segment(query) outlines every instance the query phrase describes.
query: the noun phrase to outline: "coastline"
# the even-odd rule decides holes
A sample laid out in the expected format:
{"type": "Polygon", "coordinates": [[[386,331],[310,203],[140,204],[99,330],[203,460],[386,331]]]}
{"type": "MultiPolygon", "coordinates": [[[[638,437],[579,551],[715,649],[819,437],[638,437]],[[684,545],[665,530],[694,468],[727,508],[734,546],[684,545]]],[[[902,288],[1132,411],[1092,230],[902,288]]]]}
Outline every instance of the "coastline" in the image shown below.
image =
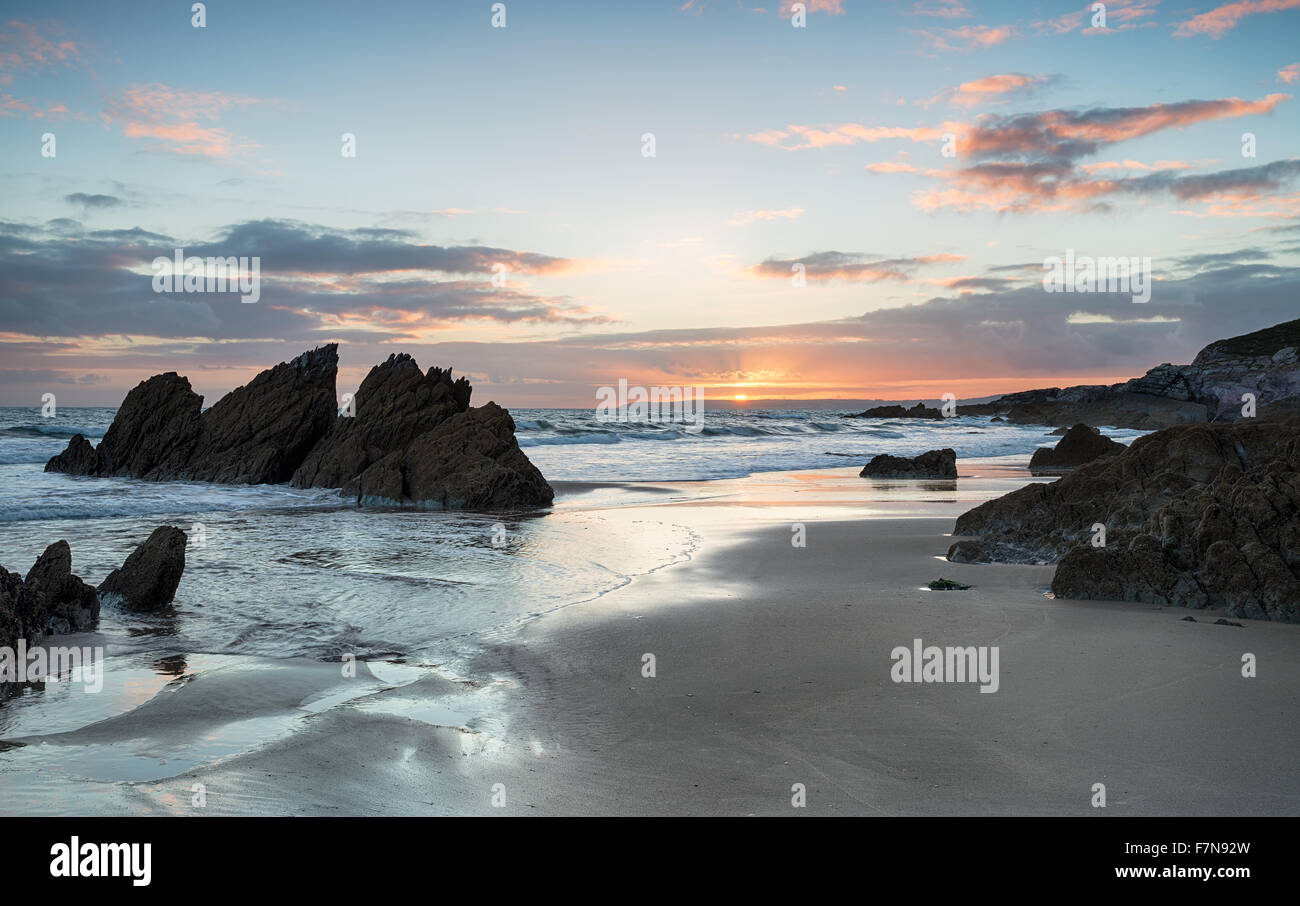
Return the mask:
{"type": "MultiPolygon", "coordinates": [[[[301,659],[198,656],[197,676],[145,687],[147,703],[40,745],[101,743],[133,751],[131,780],[44,779],[14,800],[19,775],[0,773],[0,812],[90,814],[718,814],[1300,814],[1300,780],[1277,784],[1300,738],[1290,694],[1300,676],[1297,626],[1247,620],[1242,628],[1212,625],[1217,613],[1131,604],[1054,601],[1044,596],[1053,567],[955,564],[943,561],[955,515],[1028,480],[1025,456],[961,462],[958,482],[865,482],[848,469],[777,473],[708,482],[558,483],[557,510],[592,509],[626,527],[669,524],[695,538],[689,557],[632,575],[628,582],[579,605],[558,607],[490,639],[459,675],[378,661],[359,665],[359,682],[340,683],[337,664],[301,659]],[[891,650],[919,638],[927,644],[1000,647],[1000,686],[987,696],[970,684],[897,684],[890,679],[891,650]],[[168,745],[180,737],[230,743],[230,754],[189,766],[168,745]],[[939,575],[975,586],[966,592],[932,592],[922,586],[939,575]],[[1247,680],[1238,673],[1243,650],[1257,655],[1260,676],[1247,680]],[[1108,787],[1107,809],[1091,807],[1093,783],[1108,787]],[[791,786],[805,784],[807,808],[791,808],[791,786]],[[793,522],[805,525],[806,548],[791,546],[793,522]],[[645,653],[656,655],[656,677],[641,676],[645,653]],[[158,753],[154,778],[140,753],[158,753]],[[203,784],[205,805],[193,805],[194,784],[203,784]],[[505,806],[493,806],[495,785],[503,785],[505,806]]],[[[620,558],[594,537],[590,557],[620,558]]]]}

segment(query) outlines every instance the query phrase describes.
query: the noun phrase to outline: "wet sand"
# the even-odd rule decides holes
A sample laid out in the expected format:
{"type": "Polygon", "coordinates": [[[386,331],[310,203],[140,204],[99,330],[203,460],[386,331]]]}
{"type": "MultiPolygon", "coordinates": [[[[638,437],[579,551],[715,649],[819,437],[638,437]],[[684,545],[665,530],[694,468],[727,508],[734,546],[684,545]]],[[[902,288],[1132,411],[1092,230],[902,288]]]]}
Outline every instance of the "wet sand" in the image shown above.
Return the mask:
{"type": "Polygon", "coordinates": [[[650,815],[914,814],[1241,815],[1300,813],[1294,756],[1300,737],[1293,692],[1300,677],[1300,627],[1241,620],[1243,628],[1212,625],[1218,613],[1132,604],[1058,601],[1044,596],[1052,567],[956,565],[942,560],[956,514],[1027,479],[1015,465],[962,463],[963,482],[865,484],[849,470],[778,474],[726,482],[659,484],[647,495],[604,484],[560,489],[563,508],[600,507],[615,518],[667,520],[687,527],[699,541],[691,559],[641,576],[601,598],[546,614],[482,653],[467,679],[391,664],[360,665],[358,678],[340,678],[339,664],[241,658],[213,662],[164,686],[140,679],[139,705],[62,735],[0,734],[26,744],[0,756],[38,760],[41,747],[63,746],[71,759],[93,750],[92,782],[61,775],[17,785],[23,775],[0,774],[0,812],[8,814],[605,814],[650,815]],[[891,652],[918,639],[937,646],[998,646],[998,690],[986,695],[973,683],[894,683],[891,652]],[[939,575],[975,586],[968,591],[932,592],[923,586],[939,575]],[[1244,652],[1257,656],[1258,677],[1240,676],[1244,652]],[[1106,808],[1092,807],[1096,783],[1106,785],[1106,808]],[[793,546],[794,523],[802,524],[807,546],[793,546]],[[188,760],[176,757],[178,737],[190,741],[188,760]],[[644,655],[654,655],[655,677],[643,676],[644,655]],[[795,784],[804,786],[806,807],[794,807],[795,784]]]}

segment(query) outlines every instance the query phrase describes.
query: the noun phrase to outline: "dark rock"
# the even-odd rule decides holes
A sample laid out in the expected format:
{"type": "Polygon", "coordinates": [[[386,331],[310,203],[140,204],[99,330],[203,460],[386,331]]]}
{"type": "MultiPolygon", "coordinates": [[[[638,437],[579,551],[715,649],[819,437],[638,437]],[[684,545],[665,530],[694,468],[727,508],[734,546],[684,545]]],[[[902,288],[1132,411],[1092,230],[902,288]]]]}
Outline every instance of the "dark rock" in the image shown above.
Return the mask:
{"type": "Polygon", "coordinates": [[[153,612],[172,602],[184,568],[187,537],[181,529],[170,526],[160,526],[128,556],[122,567],[111,572],[98,589],[100,596],[116,595],[127,609],[139,612],[153,612]]]}
{"type": "Polygon", "coordinates": [[[328,344],[261,373],[247,385],[230,392],[202,415],[199,435],[191,455],[175,476],[183,479],[227,483],[286,483],[334,422],[336,413],[335,382],[338,361],[336,344],[328,344]]]}
{"type": "Polygon", "coordinates": [[[1031,470],[1056,470],[1073,468],[1104,456],[1115,454],[1125,449],[1125,445],[1112,440],[1085,424],[1080,423],[1070,428],[1054,448],[1040,448],[1033,454],[1030,464],[1031,470]]]}
{"type": "Polygon", "coordinates": [[[553,501],[553,489],[519,447],[514,435],[515,425],[508,412],[490,401],[487,405],[462,411],[415,439],[411,444],[376,461],[343,487],[343,495],[357,500],[358,504],[394,505],[422,509],[464,508],[479,509],[502,509],[547,506],[553,501]]]}
{"type": "MultiPolygon", "coordinates": [[[[1189,365],[1160,364],[1141,377],[1112,385],[1082,385],[1064,388],[1047,388],[1005,395],[983,407],[1006,414],[1010,422],[1024,424],[1070,425],[1080,422],[1146,430],[1207,421],[1240,420],[1244,393],[1255,395],[1258,419],[1288,420],[1300,412],[1300,320],[1294,320],[1245,335],[1218,341],[1205,346],[1189,365]]],[[[977,414],[974,405],[957,410],[962,414],[977,414]]]]}
{"type": "Polygon", "coordinates": [[[1220,618],[1220,619],[1215,620],[1214,625],[1230,626],[1231,627],[1244,628],[1243,624],[1220,618]]]}
{"type": "Polygon", "coordinates": [[[928,588],[932,590],[969,590],[972,586],[941,577],[928,583],[928,588]]]}
{"type": "Polygon", "coordinates": [[[919,402],[910,409],[898,404],[875,407],[846,417],[861,418],[909,418],[940,419],[944,417],[941,410],[924,406],[923,402],[919,402]]]}
{"type": "Polygon", "coordinates": [[[43,631],[55,634],[84,631],[94,627],[98,621],[101,606],[95,590],[71,572],[71,551],[67,541],[61,540],[49,546],[27,573],[24,582],[41,603],[38,621],[43,631]]]}
{"type": "Polygon", "coordinates": [[[494,404],[470,410],[471,387],[465,378],[453,379],[450,371],[435,367],[423,374],[410,355],[394,355],[371,371],[357,393],[355,415],[338,415],[335,399],[338,348],[332,343],[262,373],[200,414],[202,399],[191,391],[188,381],[170,372],[141,383],[128,395],[98,450],[79,436],[47,464],[46,470],[91,475],[127,475],[153,480],[192,480],[227,483],[292,483],[301,487],[340,487],[359,501],[426,507],[512,508],[550,505],[554,491],[518,447],[509,413],[494,404]]]}
{"type": "Polygon", "coordinates": [[[193,480],[232,483],[275,483],[287,481],[333,423],[335,411],[334,385],[337,368],[337,346],[331,343],[259,374],[249,384],[229,393],[206,411],[201,411],[203,398],[193,392],[187,379],[171,372],[149,378],[129,392],[98,448],[91,451],[84,437],[74,437],[65,451],[48,461],[45,471],[104,476],[128,476],[151,480],[193,480]]]}
{"type": "Polygon", "coordinates": [[[1300,623],[1300,420],[1282,423],[1245,420],[1231,424],[1186,426],[1166,429],[1138,439],[1123,452],[1088,463],[1050,484],[1032,484],[964,513],[957,521],[954,534],[978,539],[979,548],[995,558],[1012,562],[1060,562],[1051,588],[1057,598],[1117,599],[1192,607],[1224,607],[1228,615],[1300,623]],[[1093,525],[1099,523],[1106,528],[1106,547],[1092,547],[1093,525]]]}
{"type": "Polygon", "coordinates": [[[70,440],[67,448],[47,462],[44,471],[80,475],[94,475],[98,469],[98,456],[96,450],[82,434],[76,434],[70,440]]]}
{"type": "Polygon", "coordinates": [[[172,372],[150,377],[130,391],[119,408],[112,424],[91,457],[87,452],[88,443],[83,437],[74,436],[66,450],[48,462],[44,471],[104,476],[128,476],[154,480],[166,480],[174,477],[187,460],[198,437],[202,397],[193,392],[187,379],[172,372]]]}
{"type": "Polygon", "coordinates": [[[932,450],[914,458],[898,457],[885,454],[880,454],[873,458],[860,472],[860,477],[897,478],[936,478],[957,479],[956,458],[955,451],[949,447],[939,450],[932,450]]]}
{"type": "Polygon", "coordinates": [[[32,589],[28,588],[19,574],[9,572],[0,566],[0,646],[14,649],[19,639],[26,639],[33,643],[39,640],[43,631],[42,604],[40,598],[32,589]]]}
{"type": "Polygon", "coordinates": [[[1181,617],[1181,621],[1193,622],[1197,622],[1195,618],[1189,615],[1182,618],[1181,617]]]}
{"type": "Polygon", "coordinates": [[[408,354],[394,354],[384,363],[373,368],[362,383],[355,397],[355,416],[337,418],[327,434],[293,475],[292,484],[301,487],[341,487],[388,454],[405,448],[417,438],[468,408],[471,394],[470,382],[463,377],[453,381],[449,370],[433,367],[425,374],[408,354]]]}

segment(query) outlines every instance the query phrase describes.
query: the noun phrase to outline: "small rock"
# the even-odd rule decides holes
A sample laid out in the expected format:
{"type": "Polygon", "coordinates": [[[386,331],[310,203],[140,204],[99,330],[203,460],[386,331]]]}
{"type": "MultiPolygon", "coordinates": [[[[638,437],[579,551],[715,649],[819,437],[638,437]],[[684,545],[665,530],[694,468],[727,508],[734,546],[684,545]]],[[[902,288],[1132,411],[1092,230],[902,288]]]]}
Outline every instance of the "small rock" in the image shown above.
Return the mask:
{"type": "Polygon", "coordinates": [[[99,587],[99,594],[119,596],[127,609],[139,612],[153,612],[169,604],[173,599],[184,568],[187,536],[181,529],[170,526],[160,526],[128,556],[122,567],[113,571],[99,587]]]}

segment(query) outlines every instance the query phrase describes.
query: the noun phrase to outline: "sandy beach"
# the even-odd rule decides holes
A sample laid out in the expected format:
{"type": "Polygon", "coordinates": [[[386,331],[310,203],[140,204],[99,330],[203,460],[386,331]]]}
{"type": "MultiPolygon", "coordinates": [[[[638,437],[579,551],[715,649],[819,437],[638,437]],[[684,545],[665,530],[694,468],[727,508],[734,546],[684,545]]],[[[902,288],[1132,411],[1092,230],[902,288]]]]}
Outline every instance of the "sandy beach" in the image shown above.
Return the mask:
{"type": "MultiPolygon", "coordinates": [[[[76,730],[28,735],[10,726],[0,811],[8,813],[168,814],[1057,815],[1255,815],[1300,813],[1300,785],[1290,767],[1300,734],[1292,693],[1300,674],[1299,626],[1249,621],[1240,628],[1213,624],[1219,613],[1130,604],[1058,601],[1045,596],[1052,567],[954,564],[943,561],[955,515],[1028,479],[1018,464],[964,462],[959,482],[867,482],[846,469],[775,474],[685,485],[562,485],[557,511],[595,511],[628,527],[672,525],[696,539],[688,559],[645,572],[605,595],[542,615],[485,646],[469,670],[456,676],[380,659],[358,664],[355,678],[322,661],[198,655],[161,678],[156,670],[109,670],[109,713],[87,726],[50,695],[45,706],[76,730]],[[919,638],[927,646],[997,646],[997,690],[985,695],[976,683],[895,683],[890,652],[919,638]],[[967,591],[935,592],[923,587],[939,575],[974,586],[967,591]],[[1257,657],[1258,676],[1243,679],[1240,659],[1248,651],[1257,657]],[[1105,784],[1106,808],[1092,806],[1096,783],[1105,784]],[[807,546],[792,545],[796,523],[803,526],[807,546]],[[646,654],[654,655],[654,677],[642,675],[646,654]]],[[[610,556],[594,538],[591,557],[610,556]]]]}

